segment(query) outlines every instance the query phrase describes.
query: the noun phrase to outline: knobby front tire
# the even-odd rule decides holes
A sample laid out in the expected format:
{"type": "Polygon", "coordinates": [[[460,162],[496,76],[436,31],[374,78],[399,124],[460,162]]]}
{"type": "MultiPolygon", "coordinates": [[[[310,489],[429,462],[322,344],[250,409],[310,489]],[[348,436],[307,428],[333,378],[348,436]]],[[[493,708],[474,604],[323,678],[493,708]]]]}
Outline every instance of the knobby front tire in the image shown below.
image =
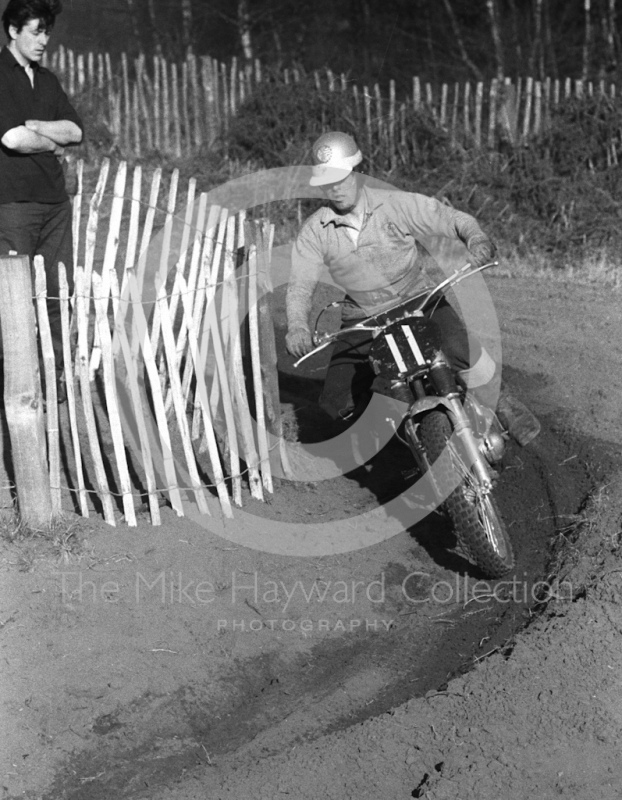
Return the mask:
{"type": "Polygon", "coordinates": [[[502,577],[514,567],[514,559],[511,544],[506,528],[492,493],[484,495],[477,491],[475,477],[453,445],[446,446],[452,434],[452,426],[445,411],[433,410],[423,417],[420,423],[420,437],[428,456],[438,488],[445,497],[444,505],[453,523],[456,536],[461,548],[469,558],[473,560],[489,578],[502,577]],[[456,472],[463,475],[463,479],[458,487],[451,492],[456,472]]]}

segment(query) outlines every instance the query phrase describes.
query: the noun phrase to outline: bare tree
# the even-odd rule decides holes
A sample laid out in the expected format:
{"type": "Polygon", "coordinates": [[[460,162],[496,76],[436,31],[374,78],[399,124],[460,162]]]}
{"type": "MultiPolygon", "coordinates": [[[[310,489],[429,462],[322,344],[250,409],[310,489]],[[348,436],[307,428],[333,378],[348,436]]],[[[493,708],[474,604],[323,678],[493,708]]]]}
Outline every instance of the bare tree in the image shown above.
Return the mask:
{"type": "Polygon", "coordinates": [[[483,80],[483,75],[479,69],[470,58],[467,52],[454,11],[451,4],[450,0],[443,0],[446,11],[449,17],[453,33],[461,55],[462,61],[473,74],[477,81],[483,80]]]}
{"type": "Polygon", "coordinates": [[[499,80],[503,80],[505,72],[504,57],[499,21],[499,17],[496,0],[486,0],[486,4],[488,12],[490,23],[493,42],[495,55],[496,69],[496,75],[499,80]]]}
{"type": "Polygon", "coordinates": [[[589,74],[591,50],[592,31],[591,22],[591,0],[583,0],[584,14],[584,28],[585,32],[584,39],[582,63],[582,80],[587,80],[589,74]]]}

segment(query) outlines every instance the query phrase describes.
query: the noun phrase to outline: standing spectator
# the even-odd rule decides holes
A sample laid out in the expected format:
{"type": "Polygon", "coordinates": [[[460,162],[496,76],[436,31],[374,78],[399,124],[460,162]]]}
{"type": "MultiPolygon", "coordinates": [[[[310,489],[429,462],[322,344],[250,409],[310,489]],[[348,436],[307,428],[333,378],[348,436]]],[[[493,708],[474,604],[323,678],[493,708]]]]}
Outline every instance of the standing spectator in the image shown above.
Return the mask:
{"type": "MultiPolygon", "coordinates": [[[[15,250],[19,255],[44,256],[48,296],[55,299],[59,297],[58,263],[63,262],[67,268],[71,292],[73,273],[72,216],[62,168],[65,147],[80,143],[83,136],[83,125],[56,77],[39,63],[47,46],[55,20],[61,9],[60,0],[9,0],[1,18],[9,41],[0,54],[0,256],[15,250]]],[[[51,299],[48,305],[58,376],[62,373],[62,344],[59,302],[51,299]]]]}

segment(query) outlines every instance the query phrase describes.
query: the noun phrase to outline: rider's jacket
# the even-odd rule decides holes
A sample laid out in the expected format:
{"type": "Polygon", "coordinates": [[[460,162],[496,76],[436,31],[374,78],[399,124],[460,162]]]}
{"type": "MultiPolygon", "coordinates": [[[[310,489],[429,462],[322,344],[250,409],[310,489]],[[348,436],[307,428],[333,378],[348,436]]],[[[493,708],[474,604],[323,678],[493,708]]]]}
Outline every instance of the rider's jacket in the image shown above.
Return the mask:
{"type": "Polygon", "coordinates": [[[346,300],[342,310],[342,318],[351,320],[382,311],[400,299],[414,296],[430,286],[425,264],[431,260],[417,243],[435,237],[446,237],[462,241],[468,249],[488,239],[473,217],[425,195],[377,188],[364,185],[359,202],[364,208],[362,223],[357,223],[351,214],[339,215],[330,205],[319,208],[304,224],[293,246],[291,275],[287,295],[288,328],[308,327],[313,293],[324,267],[328,268],[332,281],[346,291],[346,300]]]}

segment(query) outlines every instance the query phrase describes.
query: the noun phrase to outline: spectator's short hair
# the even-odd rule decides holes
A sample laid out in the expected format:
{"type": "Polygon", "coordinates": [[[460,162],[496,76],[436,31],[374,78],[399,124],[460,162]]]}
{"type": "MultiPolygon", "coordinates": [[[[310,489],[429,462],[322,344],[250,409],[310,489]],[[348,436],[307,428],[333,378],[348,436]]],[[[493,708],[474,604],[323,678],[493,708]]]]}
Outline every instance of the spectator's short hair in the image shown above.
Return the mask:
{"type": "Polygon", "coordinates": [[[49,30],[53,27],[56,17],[62,11],[62,6],[60,0],[9,0],[9,1],[2,15],[2,21],[7,37],[10,38],[9,31],[9,26],[14,26],[19,31],[32,19],[40,19],[49,30]]]}

